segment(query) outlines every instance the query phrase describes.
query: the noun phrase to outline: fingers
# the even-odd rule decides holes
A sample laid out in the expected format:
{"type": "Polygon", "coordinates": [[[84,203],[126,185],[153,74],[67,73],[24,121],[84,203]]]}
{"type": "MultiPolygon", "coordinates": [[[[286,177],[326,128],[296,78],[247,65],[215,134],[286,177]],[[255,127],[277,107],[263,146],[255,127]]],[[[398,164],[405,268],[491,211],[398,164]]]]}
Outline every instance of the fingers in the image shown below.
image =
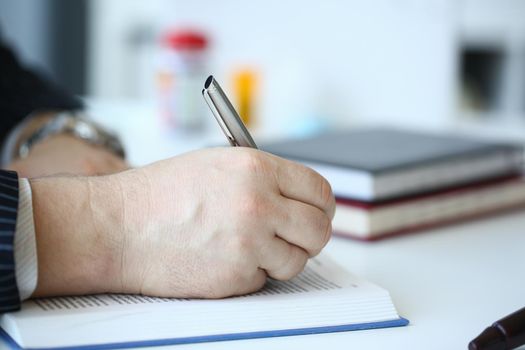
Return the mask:
{"type": "Polygon", "coordinates": [[[244,283],[240,283],[236,284],[238,289],[231,294],[236,295],[242,295],[251,293],[255,292],[259,290],[263,287],[266,282],[267,278],[267,272],[261,268],[258,268],[251,277],[248,281],[244,281],[244,283]]]}
{"type": "Polygon", "coordinates": [[[268,276],[278,280],[287,280],[292,278],[302,271],[308,259],[308,253],[302,249],[275,236],[274,238],[267,240],[259,250],[259,266],[267,272],[268,276]]]}
{"type": "Polygon", "coordinates": [[[310,257],[316,256],[328,242],[331,236],[332,231],[331,218],[324,212],[318,208],[295,200],[288,199],[284,199],[282,210],[279,212],[283,215],[275,216],[275,231],[279,237],[288,242],[303,249],[308,253],[310,257]]]}
{"type": "Polygon", "coordinates": [[[313,205],[323,211],[332,219],[335,212],[335,199],[333,195],[331,187],[327,180],[313,170],[298,163],[277,157],[269,154],[273,162],[275,162],[275,168],[277,181],[280,192],[285,197],[313,205]]]}

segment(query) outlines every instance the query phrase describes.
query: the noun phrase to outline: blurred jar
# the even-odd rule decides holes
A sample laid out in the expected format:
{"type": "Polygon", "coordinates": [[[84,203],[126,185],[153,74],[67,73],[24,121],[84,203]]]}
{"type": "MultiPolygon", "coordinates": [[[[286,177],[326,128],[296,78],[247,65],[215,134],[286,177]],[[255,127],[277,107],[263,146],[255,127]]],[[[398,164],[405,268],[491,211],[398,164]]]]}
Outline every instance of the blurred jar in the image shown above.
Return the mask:
{"type": "Polygon", "coordinates": [[[206,111],[201,92],[203,84],[208,74],[208,60],[207,56],[208,39],[203,33],[191,30],[177,30],[168,32],[162,37],[162,48],[157,77],[158,90],[162,120],[170,129],[197,130],[202,129],[205,124],[206,111]]]}
{"type": "Polygon", "coordinates": [[[254,69],[246,68],[238,69],[233,72],[232,77],[235,95],[236,107],[239,114],[246,126],[253,127],[255,123],[255,117],[257,105],[256,100],[258,93],[258,75],[254,69]]]}

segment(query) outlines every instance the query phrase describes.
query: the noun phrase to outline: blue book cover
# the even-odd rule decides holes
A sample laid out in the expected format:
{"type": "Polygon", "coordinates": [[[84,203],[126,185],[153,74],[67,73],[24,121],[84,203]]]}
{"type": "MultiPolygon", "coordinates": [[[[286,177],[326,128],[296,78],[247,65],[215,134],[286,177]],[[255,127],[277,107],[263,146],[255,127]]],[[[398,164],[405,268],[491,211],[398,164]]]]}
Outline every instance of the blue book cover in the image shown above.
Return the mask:
{"type": "MultiPolygon", "coordinates": [[[[408,320],[404,318],[400,318],[396,320],[359,324],[331,326],[296,329],[288,329],[256,332],[242,333],[219,334],[193,337],[160,339],[129,342],[125,342],[93,345],[67,346],[53,349],[70,350],[98,350],[121,349],[173,345],[197,343],[238,340],[260,338],[307,335],[312,334],[352,331],[380,328],[405,326],[409,324],[408,320]]],[[[49,349],[47,348],[22,348],[2,329],[0,329],[0,336],[11,349],[40,350],[49,349]]]]}

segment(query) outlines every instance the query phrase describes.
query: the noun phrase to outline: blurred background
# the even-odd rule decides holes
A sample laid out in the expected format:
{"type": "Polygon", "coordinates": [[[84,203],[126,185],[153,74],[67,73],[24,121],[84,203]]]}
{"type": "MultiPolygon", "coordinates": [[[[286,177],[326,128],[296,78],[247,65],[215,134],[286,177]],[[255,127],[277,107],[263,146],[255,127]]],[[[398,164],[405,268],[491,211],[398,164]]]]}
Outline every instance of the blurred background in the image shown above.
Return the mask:
{"type": "MultiPolygon", "coordinates": [[[[298,135],[335,127],[377,123],[423,127],[451,125],[499,125],[523,134],[525,126],[525,2],[518,0],[327,0],[320,1],[296,0],[213,1],[209,0],[75,0],[0,0],[0,30],[2,35],[27,63],[40,69],[75,93],[94,101],[121,101],[125,103],[148,103],[156,108],[151,110],[174,128],[198,128],[204,105],[200,95],[202,83],[208,74],[213,73],[232,97],[252,128],[266,130],[267,134],[278,133],[298,135]]],[[[212,119],[207,113],[204,124],[212,119]]]]}

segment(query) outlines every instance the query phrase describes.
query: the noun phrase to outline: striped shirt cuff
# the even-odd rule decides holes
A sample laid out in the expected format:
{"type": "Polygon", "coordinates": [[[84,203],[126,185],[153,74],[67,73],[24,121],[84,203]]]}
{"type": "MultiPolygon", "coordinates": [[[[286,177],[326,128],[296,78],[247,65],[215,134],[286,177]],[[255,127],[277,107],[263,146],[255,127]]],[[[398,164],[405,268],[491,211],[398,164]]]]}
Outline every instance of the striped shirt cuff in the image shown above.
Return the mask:
{"type": "Polygon", "coordinates": [[[20,306],[20,302],[15,273],[14,252],[14,238],[16,227],[18,203],[19,198],[18,193],[18,176],[16,172],[0,170],[0,313],[18,310],[20,306]]]}
{"type": "Polygon", "coordinates": [[[36,288],[38,275],[37,256],[35,232],[33,216],[32,195],[30,184],[27,178],[19,178],[19,191],[18,214],[14,239],[14,251],[15,273],[21,302],[22,301],[29,298],[36,288]]]}

